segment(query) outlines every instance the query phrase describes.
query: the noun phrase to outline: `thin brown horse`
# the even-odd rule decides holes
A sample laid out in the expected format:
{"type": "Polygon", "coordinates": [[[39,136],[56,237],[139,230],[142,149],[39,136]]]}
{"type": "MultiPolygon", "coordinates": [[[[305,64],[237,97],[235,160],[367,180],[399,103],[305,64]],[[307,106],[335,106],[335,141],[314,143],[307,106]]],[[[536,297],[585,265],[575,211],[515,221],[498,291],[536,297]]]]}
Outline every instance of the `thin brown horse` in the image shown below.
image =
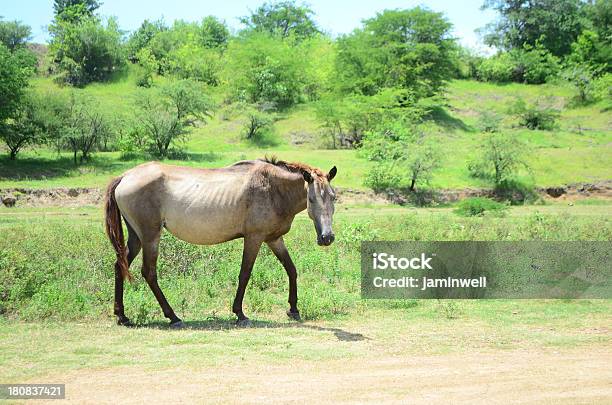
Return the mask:
{"type": "Polygon", "coordinates": [[[129,266],[142,248],[143,254],[142,274],[155,296],[172,327],[182,327],[182,321],[175,314],[158,285],[156,267],[161,232],[164,227],[178,238],[191,243],[203,245],[217,244],[238,238],[244,238],[244,247],[237,291],[232,310],[237,316],[239,326],[249,322],[242,309],[243,296],[261,245],[265,242],[285,268],[289,281],[289,316],[299,321],[297,302],[297,272],[282,238],[289,231],[295,215],[306,209],[315,226],[318,244],[328,246],[335,240],[332,228],[335,194],[330,184],[336,173],[335,166],[326,175],[320,170],[301,163],[289,163],[272,159],[264,160],[242,161],[228,167],[216,169],[201,169],[166,165],[155,162],[141,165],[112,180],[107,189],[105,206],[106,214],[106,230],[116,252],[114,312],[120,325],[129,325],[131,321],[124,315],[123,286],[125,279],[130,279],[129,266]],[[125,220],[128,231],[128,241],[125,247],[121,218],[125,220]]]}

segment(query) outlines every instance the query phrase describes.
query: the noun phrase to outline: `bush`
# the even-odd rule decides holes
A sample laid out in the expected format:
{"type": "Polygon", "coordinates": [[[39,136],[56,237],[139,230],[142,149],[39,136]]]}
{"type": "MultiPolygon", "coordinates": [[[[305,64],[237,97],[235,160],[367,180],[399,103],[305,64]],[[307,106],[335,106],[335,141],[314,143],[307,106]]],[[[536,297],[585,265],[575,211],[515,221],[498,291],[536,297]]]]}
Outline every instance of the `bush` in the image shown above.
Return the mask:
{"type": "Polygon", "coordinates": [[[252,140],[256,140],[264,133],[272,128],[273,120],[272,116],[265,112],[259,111],[255,109],[249,109],[246,113],[246,119],[244,125],[244,132],[246,139],[252,140]]]}
{"type": "Polygon", "coordinates": [[[498,186],[515,176],[521,167],[529,168],[526,162],[526,157],[528,153],[527,146],[514,136],[503,134],[491,134],[486,137],[481,149],[479,156],[473,161],[468,163],[468,169],[471,176],[479,178],[492,179],[497,187],[498,186]]]}
{"type": "Polygon", "coordinates": [[[541,200],[534,186],[516,180],[506,179],[496,186],[494,191],[497,198],[506,201],[510,202],[511,205],[521,205],[527,203],[535,203],[541,200]]]}
{"type": "Polygon", "coordinates": [[[394,189],[398,189],[405,181],[405,177],[401,175],[401,174],[394,162],[377,162],[366,174],[363,184],[377,192],[394,189]]]}
{"type": "Polygon", "coordinates": [[[507,53],[501,53],[497,55],[483,60],[477,68],[477,76],[478,80],[488,82],[506,83],[512,81],[516,66],[513,58],[507,53]]]}
{"type": "Polygon", "coordinates": [[[148,48],[144,48],[137,52],[136,56],[138,59],[138,64],[139,68],[137,74],[136,82],[137,86],[142,87],[151,87],[153,80],[153,74],[158,71],[158,64],[150,50],[148,48]]]}
{"type": "Polygon", "coordinates": [[[482,61],[476,70],[478,80],[490,82],[505,83],[514,81],[519,83],[540,84],[546,82],[548,79],[557,75],[560,69],[559,59],[553,55],[538,43],[534,46],[526,45],[521,49],[515,49],[509,52],[503,52],[482,61]]]}
{"type": "Polygon", "coordinates": [[[500,115],[490,111],[486,111],[481,113],[478,121],[478,126],[481,131],[491,133],[499,132],[500,127],[502,119],[500,115]]]}
{"type": "Polygon", "coordinates": [[[548,79],[556,76],[559,72],[560,68],[559,59],[553,55],[538,42],[533,46],[526,44],[524,45],[523,49],[516,50],[511,52],[515,64],[514,81],[521,82],[532,84],[540,84],[545,83],[548,79]]]}
{"type": "Polygon", "coordinates": [[[203,121],[209,116],[213,106],[211,101],[203,92],[198,83],[190,80],[180,80],[169,83],[159,91],[149,90],[143,90],[139,96],[137,104],[139,109],[135,114],[137,118],[139,131],[137,134],[144,134],[147,138],[149,148],[160,157],[167,157],[171,146],[175,146],[186,137],[188,127],[193,126],[198,120],[203,121]]]}
{"type": "Polygon", "coordinates": [[[510,113],[518,117],[519,119],[519,125],[534,130],[538,129],[543,130],[552,130],[558,127],[557,121],[560,115],[560,111],[548,105],[550,103],[540,100],[534,104],[529,104],[519,97],[510,108],[510,113]]]}
{"type": "Polygon", "coordinates": [[[494,215],[501,216],[507,208],[507,206],[491,199],[482,197],[472,197],[460,201],[457,205],[457,208],[453,211],[457,214],[463,216],[482,216],[486,213],[490,213],[494,215]]]}
{"type": "Polygon", "coordinates": [[[235,99],[250,103],[273,103],[280,108],[286,108],[302,101],[307,78],[305,70],[308,65],[307,59],[301,47],[292,46],[290,42],[279,37],[267,34],[254,32],[231,41],[226,52],[225,76],[235,99]]]}

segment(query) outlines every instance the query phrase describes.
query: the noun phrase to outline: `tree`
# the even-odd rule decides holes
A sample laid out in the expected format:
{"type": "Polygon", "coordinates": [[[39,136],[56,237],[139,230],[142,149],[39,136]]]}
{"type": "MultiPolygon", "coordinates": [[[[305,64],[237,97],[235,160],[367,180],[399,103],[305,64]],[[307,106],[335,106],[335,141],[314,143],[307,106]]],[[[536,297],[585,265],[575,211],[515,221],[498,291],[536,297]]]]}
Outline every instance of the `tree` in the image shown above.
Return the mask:
{"type": "Polygon", "coordinates": [[[268,113],[254,109],[248,109],[246,113],[246,119],[244,124],[245,134],[246,139],[250,140],[257,139],[265,131],[271,128],[273,121],[272,117],[268,113]]]}
{"type": "Polygon", "coordinates": [[[201,43],[206,48],[226,48],[230,34],[226,24],[213,16],[208,16],[203,18],[200,27],[201,43]]]}
{"type": "Polygon", "coordinates": [[[314,13],[312,9],[305,5],[297,5],[294,0],[288,1],[281,1],[273,3],[265,3],[256,9],[251,15],[240,18],[241,22],[246,25],[248,29],[260,32],[266,32],[275,35],[279,35],[284,38],[292,36],[300,40],[317,35],[320,31],[313,19],[314,13]]]}
{"type": "Polygon", "coordinates": [[[567,64],[576,68],[588,69],[592,75],[596,77],[607,72],[612,72],[612,40],[607,42],[601,40],[597,33],[586,29],[571,46],[572,52],[567,58],[567,64]]]}
{"type": "Polygon", "coordinates": [[[11,52],[19,48],[24,48],[31,37],[31,28],[27,25],[23,24],[18,21],[3,21],[1,16],[0,19],[0,43],[4,44],[11,52]]]}
{"type": "Polygon", "coordinates": [[[18,152],[26,146],[43,143],[46,138],[44,130],[44,117],[46,99],[31,91],[30,91],[25,93],[17,111],[12,118],[3,124],[0,130],[0,137],[8,147],[11,160],[15,160],[18,152]]]}
{"type": "Polygon", "coordinates": [[[572,44],[582,31],[586,22],[584,15],[583,2],[579,0],[485,0],[483,9],[493,9],[499,13],[499,19],[483,28],[485,44],[503,49],[520,49],[525,44],[535,46],[537,40],[541,41],[542,45],[554,55],[560,57],[570,53],[572,44]]]}
{"type": "Polygon", "coordinates": [[[147,47],[148,47],[152,39],[159,33],[168,30],[168,28],[162,19],[154,21],[145,20],[138,29],[131,34],[126,45],[128,59],[133,63],[138,61],[138,52],[147,47]]]}
{"type": "Polygon", "coordinates": [[[122,68],[125,63],[124,51],[122,45],[122,34],[118,27],[117,22],[114,18],[108,19],[106,26],[96,17],[87,16],[76,22],[57,20],[51,25],[50,30],[52,37],[49,48],[49,53],[54,65],[54,69],[58,74],[57,81],[76,86],[82,86],[94,81],[104,81],[114,72],[122,68]]]}
{"type": "Polygon", "coordinates": [[[2,123],[7,119],[13,117],[20,105],[24,94],[29,82],[29,79],[34,70],[32,64],[31,54],[26,50],[18,50],[12,54],[4,44],[0,44],[0,123],[2,123]]]}
{"type": "Polygon", "coordinates": [[[479,155],[475,161],[469,163],[468,168],[471,175],[475,177],[492,178],[496,187],[501,186],[504,181],[508,181],[517,174],[520,168],[524,168],[529,169],[526,159],[528,155],[528,147],[515,136],[506,134],[495,133],[486,136],[479,155]]]}
{"type": "Polygon", "coordinates": [[[386,10],[371,19],[365,20],[364,27],[338,39],[337,73],[340,90],[344,92],[356,92],[366,95],[374,95],[383,88],[394,87],[410,90],[417,98],[428,97],[437,93],[455,72],[454,59],[456,42],[450,37],[451,24],[439,13],[418,7],[408,10],[386,10]]]}
{"type": "Polygon", "coordinates": [[[77,14],[89,16],[93,16],[94,12],[99,8],[102,3],[97,0],[54,0],[53,8],[56,16],[64,18],[72,12],[73,17],[76,13],[77,14]]]}
{"type": "Polygon", "coordinates": [[[593,30],[596,32],[600,39],[609,46],[612,44],[612,3],[608,0],[594,0],[586,4],[586,13],[593,30]]]}
{"type": "Polygon", "coordinates": [[[55,109],[54,116],[50,118],[46,125],[48,133],[57,135],[57,140],[58,144],[68,148],[73,154],[73,158],[75,165],[90,159],[92,153],[98,145],[104,141],[104,139],[110,136],[111,132],[110,126],[107,119],[103,113],[91,100],[81,97],[72,92],[68,98],[62,97],[58,97],[52,107],[55,109]],[[80,151],[80,157],[77,155],[80,151]]]}
{"type": "Polygon", "coordinates": [[[424,135],[417,126],[404,117],[391,115],[378,120],[379,124],[372,130],[365,134],[361,148],[361,153],[369,160],[376,162],[366,175],[365,184],[377,191],[406,188],[410,191],[415,191],[417,184],[428,184],[435,170],[440,167],[441,153],[438,144],[434,142],[432,138],[424,135]]]}
{"type": "Polygon", "coordinates": [[[188,127],[195,125],[196,121],[203,121],[209,116],[213,106],[209,98],[203,94],[202,90],[198,83],[190,80],[180,80],[166,85],[159,93],[151,90],[141,93],[138,102],[138,110],[136,116],[143,131],[148,138],[156,154],[161,157],[166,157],[171,146],[184,139],[188,127]]]}
{"type": "Polygon", "coordinates": [[[286,108],[301,101],[308,78],[305,72],[308,65],[305,52],[302,47],[295,47],[278,37],[265,33],[250,32],[230,42],[226,55],[225,76],[230,85],[234,98],[250,103],[273,103],[280,108],[286,108]]]}

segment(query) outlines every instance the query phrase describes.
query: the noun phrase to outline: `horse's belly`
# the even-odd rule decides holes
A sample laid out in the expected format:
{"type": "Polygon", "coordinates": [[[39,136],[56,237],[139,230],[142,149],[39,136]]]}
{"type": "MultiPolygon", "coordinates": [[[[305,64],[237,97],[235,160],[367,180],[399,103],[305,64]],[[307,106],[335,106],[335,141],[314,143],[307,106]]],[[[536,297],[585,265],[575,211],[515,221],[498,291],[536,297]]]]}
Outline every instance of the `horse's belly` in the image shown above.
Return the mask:
{"type": "Polygon", "coordinates": [[[191,212],[175,213],[171,212],[167,213],[164,223],[165,228],[175,236],[185,241],[196,244],[207,245],[221,243],[242,236],[242,223],[238,222],[236,217],[230,210],[210,209],[205,212],[191,212]]]}

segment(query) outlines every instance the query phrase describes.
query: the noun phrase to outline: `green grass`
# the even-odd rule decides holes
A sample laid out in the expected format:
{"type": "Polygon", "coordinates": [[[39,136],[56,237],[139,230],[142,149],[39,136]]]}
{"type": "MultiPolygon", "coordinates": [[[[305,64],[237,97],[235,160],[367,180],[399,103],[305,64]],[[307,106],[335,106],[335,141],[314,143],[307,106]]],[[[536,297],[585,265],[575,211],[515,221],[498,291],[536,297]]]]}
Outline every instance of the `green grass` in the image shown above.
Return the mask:
{"type": "MultiPolygon", "coordinates": [[[[571,108],[572,89],[565,85],[534,85],[514,84],[501,85],[468,81],[453,81],[448,88],[448,108],[435,110],[426,126],[427,132],[439,139],[442,147],[442,166],[433,176],[432,187],[440,188],[491,187],[486,181],[470,177],[466,165],[477,152],[483,136],[477,131],[479,114],[487,109],[506,115],[510,103],[518,96],[533,101],[540,97],[552,96],[558,106],[564,106],[559,123],[559,128],[553,131],[532,131],[516,127],[516,119],[507,115],[502,124],[502,131],[516,134],[529,145],[533,153],[529,161],[533,171],[520,173],[520,180],[526,183],[544,186],[612,179],[612,123],[603,103],[571,108]]],[[[242,134],[242,118],[226,106],[219,109],[207,124],[193,129],[185,146],[188,159],[168,163],[207,167],[225,166],[241,159],[252,159],[274,154],[285,160],[303,161],[326,170],[335,165],[340,169],[335,185],[363,189],[364,175],[373,163],[360,158],[358,152],[351,150],[322,150],[322,129],[316,119],[313,104],[304,104],[279,114],[273,130],[257,143],[245,140],[242,134]]],[[[146,160],[146,157],[120,160],[120,153],[97,153],[93,161],[80,167],[74,167],[65,153],[60,160],[55,153],[42,148],[23,152],[16,162],[9,162],[5,156],[0,158],[0,188],[19,186],[36,188],[82,186],[100,187],[106,184],[109,178],[146,160]]],[[[97,101],[111,116],[119,118],[130,112],[137,89],[132,72],[127,72],[108,83],[91,85],[74,91],[85,93],[97,101]]],[[[71,91],[65,88],[60,89],[48,78],[34,79],[34,86],[45,91],[71,91]]],[[[219,90],[215,89],[214,98],[220,100],[219,90]]]]}
{"type": "MultiPolygon", "coordinates": [[[[326,249],[316,247],[312,221],[304,214],[299,215],[286,239],[288,247],[300,272],[300,308],[305,319],[327,319],[359,312],[362,304],[359,298],[360,269],[359,250],[362,240],[612,240],[611,212],[608,206],[551,207],[510,209],[507,218],[463,218],[452,213],[451,209],[414,210],[402,208],[383,210],[338,206],[334,227],[338,242],[326,249]],[[599,208],[595,215],[592,208],[599,208]]],[[[67,320],[109,318],[111,314],[114,254],[103,232],[100,208],[70,209],[5,209],[0,210],[0,269],[0,312],[11,318],[30,320],[50,319],[67,320]]],[[[160,285],[177,312],[189,319],[220,315],[228,316],[239,268],[241,253],[241,240],[208,247],[189,245],[164,232],[159,263],[160,285]]],[[[247,313],[261,314],[282,313],[286,305],[286,275],[268,248],[263,248],[256,264],[246,301],[247,313]]],[[[139,262],[138,258],[132,269],[138,280],[126,288],[126,307],[128,316],[140,323],[159,321],[162,317],[157,304],[145,282],[138,276],[139,262]]]]}
{"type": "Polygon", "coordinates": [[[359,299],[359,249],[361,240],[610,240],[612,236],[612,212],[609,205],[563,207],[559,205],[510,208],[507,218],[465,218],[453,214],[450,208],[426,209],[392,208],[380,209],[338,207],[334,225],[338,242],[325,249],[316,246],[312,222],[301,213],[285,240],[299,271],[299,305],[306,322],[299,324],[286,320],[287,276],[268,249],[263,247],[246,294],[245,311],[254,321],[253,329],[236,329],[230,307],[236,285],[241,249],[240,240],[206,248],[190,245],[164,234],[159,263],[160,284],[173,307],[189,326],[183,331],[170,331],[151,292],[138,274],[139,258],[132,267],[136,282],[127,286],[125,296],[126,313],[142,327],[131,329],[114,326],[112,312],[113,252],[103,233],[100,207],[64,208],[0,208],[0,360],[4,382],[22,382],[26,379],[97,369],[119,369],[137,364],[141,370],[158,370],[177,366],[199,368],[246,361],[269,366],[288,362],[346,361],[352,359],[372,359],[373,347],[377,357],[412,356],[496,350],[552,349],[557,350],[610,345],[610,334],[596,332],[610,327],[611,300],[414,300],[396,301],[359,299]]]}

